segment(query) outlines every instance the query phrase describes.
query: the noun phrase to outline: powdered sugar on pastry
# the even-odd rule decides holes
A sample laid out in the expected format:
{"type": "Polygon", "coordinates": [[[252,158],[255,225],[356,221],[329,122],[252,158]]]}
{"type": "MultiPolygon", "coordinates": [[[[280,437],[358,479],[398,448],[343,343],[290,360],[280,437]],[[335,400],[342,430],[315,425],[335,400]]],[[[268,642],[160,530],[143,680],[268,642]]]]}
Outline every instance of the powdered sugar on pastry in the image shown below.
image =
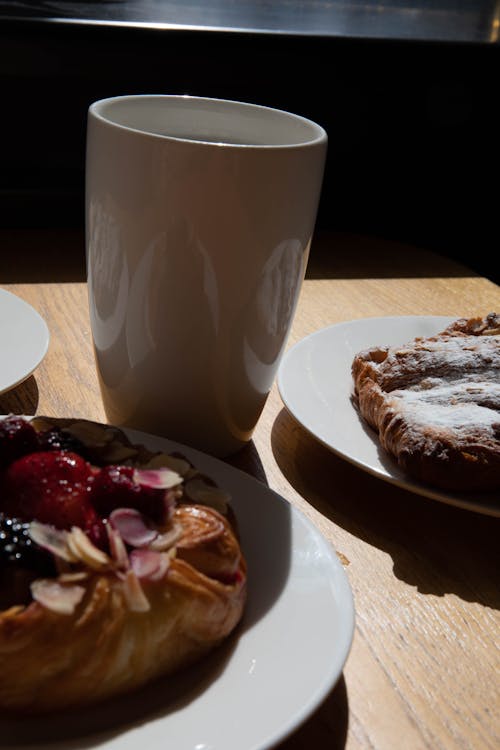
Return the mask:
{"type": "Polygon", "coordinates": [[[453,337],[438,339],[416,339],[413,345],[388,349],[385,359],[381,362],[373,362],[374,369],[377,373],[377,379],[382,388],[389,391],[399,387],[410,387],[430,378],[442,378],[446,381],[451,381],[461,375],[466,375],[472,379],[498,379],[500,371],[500,334],[483,338],[472,336],[453,337]]]}
{"type": "Polygon", "coordinates": [[[484,318],[460,319],[436,336],[418,339],[399,347],[374,347],[359,353],[354,359],[352,369],[356,396],[361,414],[378,432],[381,445],[395,457],[403,469],[418,479],[443,488],[467,491],[498,491],[500,487],[500,316],[493,313],[484,318]]]}
{"type": "Polygon", "coordinates": [[[430,388],[410,390],[400,390],[393,392],[388,400],[394,408],[404,411],[407,419],[417,428],[428,425],[454,431],[457,435],[476,434],[483,430],[493,436],[500,426],[500,418],[498,412],[500,408],[500,385],[492,382],[472,384],[468,382],[455,382],[430,388]],[[483,398],[493,404],[494,408],[477,402],[483,398]]]}

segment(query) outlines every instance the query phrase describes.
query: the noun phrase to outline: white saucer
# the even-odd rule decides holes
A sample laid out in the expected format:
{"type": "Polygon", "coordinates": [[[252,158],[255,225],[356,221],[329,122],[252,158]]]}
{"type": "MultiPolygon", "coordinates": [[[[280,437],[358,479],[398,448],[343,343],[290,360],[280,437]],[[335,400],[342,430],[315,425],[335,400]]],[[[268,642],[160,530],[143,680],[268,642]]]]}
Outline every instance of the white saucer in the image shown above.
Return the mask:
{"type": "Polygon", "coordinates": [[[164,750],[168,747],[177,750],[266,750],[274,746],[306,720],[328,695],[340,677],[351,646],[354,627],[353,597],[346,574],[333,548],[306,517],[262,483],[216,459],[176,443],[133,431],[126,431],[130,438],[155,450],[179,451],[230,493],[240,532],[242,548],[248,563],[248,600],[243,620],[234,636],[205,662],[169,680],[151,685],[137,693],[94,708],[65,713],[60,716],[17,721],[0,719],[0,749],[7,750],[78,750],[95,747],[101,750],[164,750]]]}
{"type": "Polygon", "coordinates": [[[278,373],[277,383],[283,403],[292,416],[312,435],[328,448],[357,466],[382,479],[426,497],[469,510],[494,516],[500,516],[500,502],[490,494],[465,494],[441,491],[415,481],[405,475],[391,457],[381,449],[376,434],[363,422],[351,400],[353,391],[351,365],[355,354],[371,345],[397,345],[411,341],[417,336],[430,336],[442,330],[456,318],[437,316],[401,316],[401,317],[367,318],[341,323],[319,330],[300,341],[285,354],[278,373]]]}
{"type": "Polygon", "coordinates": [[[0,289],[0,394],[12,389],[30,376],[44,358],[48,348],[50,336],[48,328],[42,317],[28,303],[4,289],[0,289]]]}

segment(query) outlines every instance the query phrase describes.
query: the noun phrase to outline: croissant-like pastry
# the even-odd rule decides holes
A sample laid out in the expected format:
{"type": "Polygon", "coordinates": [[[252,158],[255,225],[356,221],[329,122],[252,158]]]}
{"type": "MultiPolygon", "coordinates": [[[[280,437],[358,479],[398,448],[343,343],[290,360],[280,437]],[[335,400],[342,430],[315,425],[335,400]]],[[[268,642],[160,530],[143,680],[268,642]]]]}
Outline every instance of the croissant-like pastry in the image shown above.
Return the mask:
{"type": "Polygon", "coordinates": [[[227,496],[183,457],[149,453],[143,446],[133,446],[120,430],[85,421],[36,418],[30,422],[12,416],[0,421],[0,587],[0,709],[4,712],[39,713],[87,704],[129,691],[192,663],[226,639],[240,621],[246,600],[246,566],[227,496]],[[68,455],[78,467],[77,455],[90,473],[84,491],[85,515],[73,500],[80,487],[60,497],[59,484],[54,489],[45,475],[39,479],[44,491],[33,493],[31,471],[66,470],[68,455]],[[37,558],[24,569],[15,566],[16,549],[19,557],[37,558]],[[120,503],[131,493],[130,507],[120,503]],[[54,523],[54,512],[58,511],[62,523],[54,523]],[[70,522],[82,516],[78,526],[70,522]]]}
{"type": "Polygon", "coordinates": [[[483,317],[458,319],[435,336],[419,337],[401,346],[375,346],[357,353],[352,362],[352,371],[355,401],[363,418],[376,430],[381,446],[396,459],[400,467],[410,476],[433,487],[460,492],[498,492],[500,486],[500,314],[491,313],[483,317]]]}

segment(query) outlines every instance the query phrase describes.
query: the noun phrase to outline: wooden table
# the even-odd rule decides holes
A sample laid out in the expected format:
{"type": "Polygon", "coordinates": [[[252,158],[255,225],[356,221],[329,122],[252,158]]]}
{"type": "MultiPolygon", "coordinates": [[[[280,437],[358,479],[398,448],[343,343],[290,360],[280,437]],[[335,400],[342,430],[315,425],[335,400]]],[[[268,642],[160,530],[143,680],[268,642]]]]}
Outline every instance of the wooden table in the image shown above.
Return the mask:
{"type": "MultiPolygon", "coordinates": [[[[250,445],[230,462],[257,476],[306,514],[332,543],[344,565],[353,591],[356,610],[356,629],[352,649],[338,684],[314,715],[279,746],[280,750],[307,750],[341,748],[352,750],[445,750],[497,750],[500,745],[499,704],[499,520],[426,499],[381,481],[343,461],[313,439],[287,413],[274,386],[250,445]]],[[[500,310],[500,287],[449,260],[422,250],[370,239],[347,236],[318,237],[314,245],[289,345],[318,329],[337,322],[371,316],[416,314],[466,316],[500,310]]],[[[83,241],[79,233],[2,233],[1,239],[0,285],[30,302],[45,318],[52,334],[48,355],[31,378],[0,398],[0,412],[37,413],[105,420],[93,362],[83,264],[83,241]]]]}

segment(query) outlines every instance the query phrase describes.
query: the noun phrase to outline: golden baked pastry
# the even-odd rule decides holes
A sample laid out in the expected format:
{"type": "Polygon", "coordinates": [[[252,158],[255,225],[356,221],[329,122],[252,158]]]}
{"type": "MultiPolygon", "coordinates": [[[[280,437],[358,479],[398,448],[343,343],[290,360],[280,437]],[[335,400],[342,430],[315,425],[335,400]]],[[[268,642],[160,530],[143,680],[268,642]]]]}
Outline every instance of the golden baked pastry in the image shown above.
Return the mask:
{"type": "Polygon", "coordinates": [[[435,336],[418,338],[402,346],[374,346],[357,354],[352,363],[355,400],[363,417],[377,432],[381,445],[392,455],[407,474],[420,481],[439,488],[464,492],[498,492],[500,488],[500,315],[492,313],[483,318],[459,319],[435,336]]]}
{"type": "Polygon", "coordinates": [[[11,415],[0,422],[0,711],[20,713],[46,712],[95,702],[136,688],[157,677],[169,674],[195,661],[222,642],[240,622],[246,599],[246,567],[227,495],[181,456],[149,452],[142,446],[132,445],[120,430],[88,421],[39,418],[30,421],[11,415]]]}

